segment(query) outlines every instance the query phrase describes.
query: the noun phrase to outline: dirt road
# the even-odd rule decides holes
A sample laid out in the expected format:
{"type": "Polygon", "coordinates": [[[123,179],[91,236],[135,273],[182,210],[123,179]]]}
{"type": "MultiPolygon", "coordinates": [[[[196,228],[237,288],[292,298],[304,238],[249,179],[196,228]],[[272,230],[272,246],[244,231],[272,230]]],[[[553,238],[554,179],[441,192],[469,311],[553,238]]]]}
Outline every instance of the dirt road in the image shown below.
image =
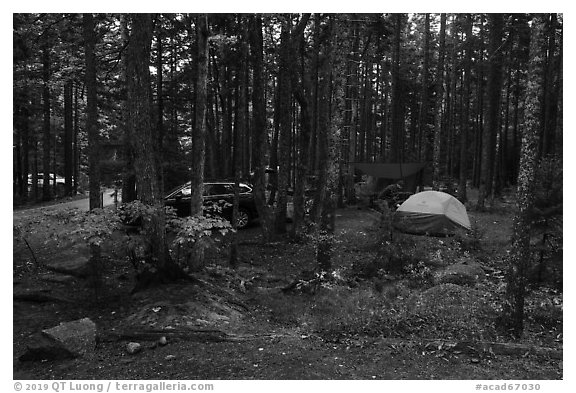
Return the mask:
{"type": "MultiPolygon", "coordinates": [[[[53,210],[76,209],[87,211],[89,210],[89,198],[87,194],[85,197],[78,198],[74,198],[70,200],[62,200],[58,202],[53,202],[48,204],[44,204],[33,207],[16,210],[13,211],[13,219],[17,220],[18,218],[22,218],[38,212],[38,210],[53,210]]],[[[114,189],[106,189],[103,193],[103,206],[105,207],[114,205],[114,189]]]]}

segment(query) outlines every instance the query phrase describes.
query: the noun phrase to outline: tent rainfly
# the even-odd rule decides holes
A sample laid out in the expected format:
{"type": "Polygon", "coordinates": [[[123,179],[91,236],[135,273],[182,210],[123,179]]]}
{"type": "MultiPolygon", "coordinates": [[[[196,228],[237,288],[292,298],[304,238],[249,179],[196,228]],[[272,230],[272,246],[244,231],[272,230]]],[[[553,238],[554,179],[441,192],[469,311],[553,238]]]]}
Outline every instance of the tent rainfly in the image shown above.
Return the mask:
{"type": "Polygon", "coordinates": [[[353,163],[354,168],[360,171],[364,174],[377,178],[392,179],[401,179],[418,174],[427,165],[424,163],[353,163]]]}
{"type": "Polygon", "coordinates": [[[393,224],[395,228],[403,232],[415,234],[444,235],[454,234],[455,229],[460,228],[471,229],[470,222],[465,208],[463,204],[450,194],[437,191],[425,191],[413,195],[404,202],[396,211],[393,218],[393,224]]]}

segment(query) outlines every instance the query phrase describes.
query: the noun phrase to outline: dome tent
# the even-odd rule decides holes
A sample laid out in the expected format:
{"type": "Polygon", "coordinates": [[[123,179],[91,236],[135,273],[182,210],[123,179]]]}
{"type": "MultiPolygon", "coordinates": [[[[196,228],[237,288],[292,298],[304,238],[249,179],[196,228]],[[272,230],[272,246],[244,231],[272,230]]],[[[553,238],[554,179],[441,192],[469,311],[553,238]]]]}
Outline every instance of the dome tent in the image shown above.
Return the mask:
{"type": "Polygon", "coordinates": [[[393,224],[395,228],[403,232],[415,234],[444,235],[453,234],[457,228],[471,229],[470,222],[465,208],[463,204],[450,194],[437,191],[425,191],[413,195],[404,202],[397,210],[394,214],[393,220],[393,224]]]}

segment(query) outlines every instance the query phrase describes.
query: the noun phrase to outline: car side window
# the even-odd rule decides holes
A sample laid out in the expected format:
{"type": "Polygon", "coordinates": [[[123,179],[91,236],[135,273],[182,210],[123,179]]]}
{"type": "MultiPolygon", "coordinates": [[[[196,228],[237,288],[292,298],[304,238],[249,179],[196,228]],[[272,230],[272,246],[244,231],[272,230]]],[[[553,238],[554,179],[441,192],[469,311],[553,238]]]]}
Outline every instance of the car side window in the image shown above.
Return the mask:
{"type": "Polygon", "coordinates": [[[209,195],[224,195],[229,193],[226,186],[222,184],[214,184],[211,189],[209,195]]]}
{"type": "Polygon", "coordinates": [[[224,186],[226,190],[226,194],[233,194],[234,192],[234,186],[231,184],[228,184],[224,185],[224,186]]]}

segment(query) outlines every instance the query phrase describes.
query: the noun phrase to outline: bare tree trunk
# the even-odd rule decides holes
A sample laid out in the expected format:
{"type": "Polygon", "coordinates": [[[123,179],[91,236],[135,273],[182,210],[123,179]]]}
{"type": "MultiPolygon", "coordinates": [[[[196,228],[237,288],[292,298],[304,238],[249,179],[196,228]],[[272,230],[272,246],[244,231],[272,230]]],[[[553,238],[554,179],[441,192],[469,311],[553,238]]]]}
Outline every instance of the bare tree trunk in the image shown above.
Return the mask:
{"type": "MultiPolygon", "coordinates": [[[[191,184],[191,215],[203,215],[204,176],[205,161],[206,125],[207,88],[209,51],[208,44],[208,37],[209,35],[207,14],[198,14],[196,17],[196,63],[197,67],[195,85],[195,94],[194,127],[192,141],[191,184]]],[[[204,250],[201,244],[195,244],[192,256],[192,268],[197,269],[204,265],[204,250]]]]}
{"type": "MultiPolygon", "coordinates": [[[[247,103],[247,86],[248,82],[247,78],[248,64],[248,36],[247,21],[244,16],[239,16],[239,25],[241,26],[240,61],[238,84],[238,107],[234,139],[234,153],[233,157],[234,163],[234,192],[232,222],[232,226],[236,231],[239,211],[239,202],[240,198],[239,185],[243,167],[242,159],[245,152],[243,148],[243,143],[246,136],[247,124],[247,118],[245,110],[247,103]]],[[[238,264],[238,238],[237,233],[233,233],[229,262],[231,267],[235,268],[238,264]]]]}
{"type": "Polygon", "coordinates": [[[542,52],[545,42],[545,32],[546,24],[545,15],[537,14],[533,21],[531,29],[530,56],[528,74],[528,83],[525,99],[525,115],[522,130],[522,142],[520,162],[520,171],[518,176],[517,205],[518,211],[514,222],[512,240],[512,247],[509,258],[510,266],[508,274],[507,299],[504,305],[504,320],[510,333],[517,337],[521,336],[523,331],[524,305],[526,291],[528,267],[530,262],[530,244],[531,216],[534,194],[533,192],[541,123],[542,119],[541,115],[543,110],[540,100],[543,90],[544,61],[545,57],[542,52]]]}
{"type": "Polygon", "coordinates": [[[42,49],[42,108],[43,112],[42,139],[42,156],[43,176],[42,199],[46,201],[51,199],[50,184],[50,151],[51,141],[50,133],[51,123],[50,119],[51,115],[50,94],[50,64],[51,60],[50,53],[50,49],[47,36],[43,38],[42,49]]]}
{"type": "Polygon", "coordinates": [[[208,47],[207,41],[208,35],[207,14],[200,14],[196,16],[196,37],[197,41],[196,54],[196,58],[197,70],[196,74],[195,107],[194,132],[193,133],[192,150],[191,207],[191,215],[201,215],[203,210],[204,175],[205,155],[206,125],[206,107],[207,85],[208,47]]]}
{"type": "MultiPolygon", "coordinates": [[[[561,61],[561,56],[556,56],[556,41],[557,15],[553,12],[548,18],[547,40],[548,40],[547,46],[546,67],[544,85],[544,117],[540,151],[541,155],[548,155],[554,153],[555,142],[556,122],[558,110],[558,76],[560,74],[558,65],[561,61]]],[[[561,51],[561,45],[558,50],[561,51]]]]}
{"type": "Polygon", "coordinates": [[[73,179],[74,179],[72,192],[74,196],[78,193],[79,180],[80,153],[80,149],[78,141],[79,127],[79,92],[78,83],[74,83],[74,115],[73,138],[73,179]]]}
{"type": "Polygon", "coordinates": [[[102,207],[102,202],[100,196],[100,161],[99,157],[100,151],[100,147],[98,123],[96,67],[95,49],[96,39],[95,24],[92,14],[84,14],[83,19],[85,45],[86,67],[86,81],[87,107],[86,128],[88,136],[89,186],[89,200],[90,210],[102,207]]]}
{"type": "Polygon", "coordinates": [[[463,103],[462,118],[462,125],[460,141],[460,162],[459,175],[458,198],[462,203],[467,202],[467,174],[468,152],[468,136],[471,124],[470,119],[470,101],[471,79],[472,45],[472,28],[473,23],[471,14],[465,15],[466,49],[466,53],[464,63],[464,68],[463,95],[462,99],[463,103]]]}
{"type": "Polygon", "coordinates": [[[65,195],[68,196],[72,195],[73,160],[73,109],[72,105],[73,95],[73,80],[68,80],[64,87],[64,166],[65,188],[65,195]]]}
{"type": "Polygon", "coordinates": [[[312,220],[316,224],[317,248],[316,262],[321,271],[328,271],[331,267],[331,259],[333,251],[333,241],[332,237],[335,227],[335,212],[336,204],[333,193],[335,186],[335,180],[331,174],[330,166],[334,161],[334,157],[331,157],[332,145],[331,131],[332,119],[330,115],[331,103],[331,93],[333,66],[333,37],[334,21],[329,17],[326,28],[327,37],[324,46],[324,54],[321,62],[319,96],[320,101],[318,110],[319,122],[318,136],[319,150],[319,175],[317,192],[311,214],[312,220]]]}
{"type": "Polygon", "coordinates": [[[129,126],[132,131],[132,139],[135,155],[134,163],[139,200],[145,205],[151,207],[150,212],[143,221],[143,229],[147,236],[147,250],[145,258],[148,264],[155,269],[146,271],[146,279],[143,275],[140,282],[145,285],[144,281],[161,282],[178,278],[180,271],[176,269],[169,255],[167,245],[163,194],[158,181],[160,168],[158,160],[160,153],[157,149],[157,137],[153,123],[152,115],[151,79],[149,70],[152,35],[152,18],[150,14],[129,14],[131,30],[125,57],[127,94],[127,118],[129,126]]]}
{"type": "Polygon", "coordinates": [[[270,242],[273,230],[272,213],[271,207],[267,204],[265,192],[266,146],[267,142],[266,121],[266,103],[264,94],[263,67],[263,50],[262,17],[259,15],[253,15],[250,20],[250,33],[252,66],[253,72],[252,76],[253,80],[252,96],[253,120],[253,142],[254,165],[255,170],[254,177],[254,195],[257,209],[262,231],[263,240],[265,243],[270,242]]]}
{"type": "MultiPolygon", "coordinates": [[[[124,162],[124,165],[122,175],[122,203],[129,203],[137,200],[136,180],[136,176],[134,168],[134,162],[135,158],[132,134],[134,132],[131,128],[131,122],[129,118],[128,107],[127,109],[128,102],[127,101],[123,103],[123,119],[124,125],[122,154],[124,162]]],[[[120,28],[123,45],[128,45],[129,40],[128,23],[128,17],[122,14],[120,22],[120,28]]],[[[125,63],[122,76],[123,80],[127,85],[128,77],[125,63]]]]}
{"type": "MultiPolygon", "coordinates": [[[[293,200],[294,209],[292,230],[290,234],[292,238],[297,239],[301,237],[303,229],[305,210],[305,192],[307,169],[307,159],[306,154],[309,143],[312,125],[312,121],[310,113],[310,87],[309,78],[302,63],[300,82],[294,69],[291,74],[293,95],[300,107],[300,116],[301,132],[294,150],[295,170],[295,180],[293,200]]],[[[311,14],[304,14],[294,29],[290,32],[290,44],[292,52],[301,52],[301,57],[303,62],[305,49],[304,34],[304,30],[311,14]]]]}
{"type": "Polygon", "coordinates": [[[487,128],[483,134],[482,149],[481,176],[477,208],[484,209],[485,205],[485,199],[491,197],[493,190],[493,183],[495,162],[496,138],[499,129],[502,80],[502,32],[503,18],[502,14],[490,14],[490,65],[488,79],[488,111],[487,128]]]}
{"type": "Polygon", "coordinates": [[[164,196],[164,172],[163,168],[164,156],[163,154],[164,150],[164,138],[165,134],[164,129],[164,111],[163,88],[163,45],[162,41],[163,37],[162,30],[162,26],[160,25],[157,30],[156,45],[156,49],[157,53],[156,58],[156,71],[157,75],[156,80],[156,93],[157,97],[156,108],[157,108],[156,115],[156,129],[157,147],[160,154],[157,159],[159,160],[159,170],[158,174],[159,176],[158,180],[162,194],[164,196]]]}
{"type": "Polygon", "coordinates": [[[423,154],[422,159],[429,164],[432,164],[433,156],[432,136],[428,123],[429,93],[429,76],[430,50],[430,14],[425,14],[425,27],[424,32],[425,38],[424,40],[423,57],[422,82],[421,99],[419,115],[419,126],[420,136],[419,151],[423,150],[423,154]]]}
{"type": "Polygon", "coordinates": [[[289,160],[291,141],[291,129],[292,125],[291,106],[291,87],[290,68],[292,64],[291,60],[292,54],[290,51],[290,22],[288,18],[282,21],[282,26],[279,61],[279,87],[278,91],[279,97],[279,137],[278,150],[279,154],[278,165],[278,195],[276,203],[276,208],[275,225],[276,233],[281,234],[286,232],[287,189],[289,182],[290,163],[289,160]]]}
{"type": "Polygon", "coordinates": [[[451,28],[452,34],[451,33],[452,48],[450,56],[450,65],[449,70],[446,75],[447,99],[447,123],[446,127],[447,131],[447,158],[445,164],[445,168],[444,172],[450,177],[451,184],[455,175],[454,164],[454,153],[456,149],[455,134],[456,93],[457,82],[458,78],[457,68],[458,68],[457,62],[458,58],[457,53],[457,35],[454,31],[458,16],[452,16],[451,28]]]}
{"type": "MultiPolygon", "coordinates": [[[[348,151],[344,153],[347,158],[345,163],[346,167],[345,186],[345,197],[348,203],[353,203],[355,199],[354,176],[352,163],[356,161],[358,126],[359,75],[360,52],[359,54],[360,38],[358,22],[352,21],[352,50],[347,60],[347,66],[348,70],[347,74],[348,100],[346,104],[346,109],[349,110],[349,118],[345,125],[349,128],[348,137],[348,151]]],[[[340,197],[341,193],[337,196],[340,197]]]]}
{"type": "Polygon", "coordinates": [[[446,14],[442,12],[441,18],[439,45],[438,64],[436,78],[436,107],[434,131],[433,154],[433,180],[436,184],[439,182],[441,173],[440,169],[441,146],[443,113],[444,93],[444,67],[445,49],[446,27],[446,14]]]}
{"type": "MultiPolygon", "coordinates": [[[[30,152],[30,112],[27,104],[25,103],[21,109],[21,113],[22,145],[22,181],[23,183],[21,193],[22,202],[27,202],[29,198],[29,186],[28,182],[29,180],[28,176],[30,172],[30,164],[29,160],[30,152]]],[[[28,98],[28,93],[25,91],[25,97],[28,98]]]]}
{"type": "Polygon", "coordinates": [[[391,162],[399,162],[403,160],[403,135],[404,131],[403,108],[403,97],[401,84],[400,65],[400,52],[401,42],[402,20],[402,14],[394,14],[395,20],[392,63],[392,123],[391,153],[390,158],[391,162]]]}
{"type": "Polygon", "coordinates": [[[478,188],[480,187],[481,176],[482,150],[484,126],[484,78],[484,55],[485,50],[484,45],[485,15],[481,14],[479,31],[480,37],[478,61],[476,62],[477,76],[477,100],[476,129],[474,141],[474,151],[473,166],[472,183],[473,187],[478,188]]]}

